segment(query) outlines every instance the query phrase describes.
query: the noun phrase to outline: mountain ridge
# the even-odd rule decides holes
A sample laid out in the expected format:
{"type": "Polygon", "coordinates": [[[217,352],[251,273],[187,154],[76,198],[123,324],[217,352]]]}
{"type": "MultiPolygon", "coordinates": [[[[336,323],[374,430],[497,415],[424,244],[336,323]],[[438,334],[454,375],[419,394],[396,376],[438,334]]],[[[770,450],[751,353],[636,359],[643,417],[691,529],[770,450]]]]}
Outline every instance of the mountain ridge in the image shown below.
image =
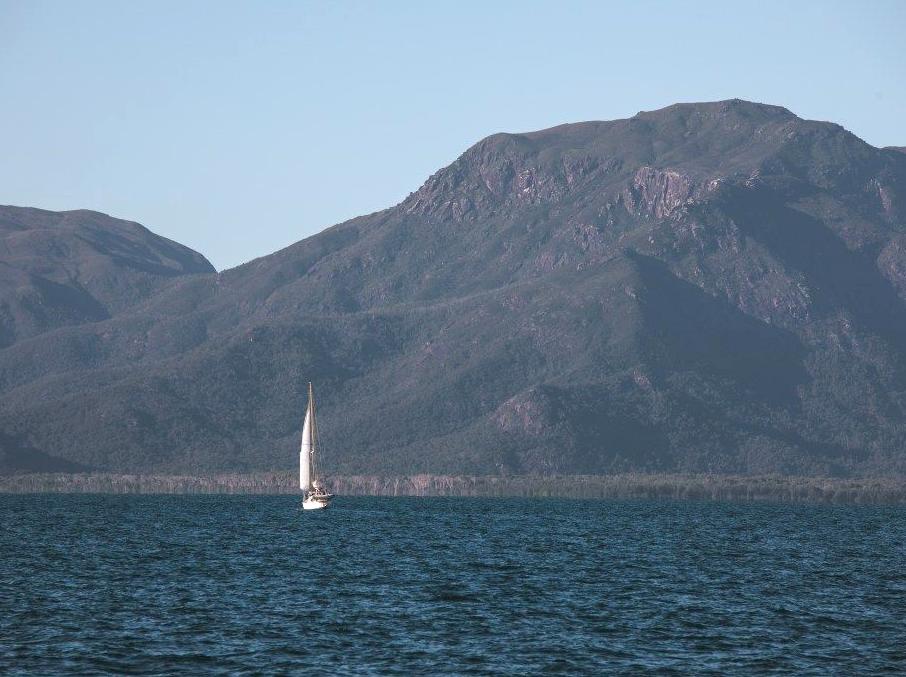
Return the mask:
{"type": "Polygon", "coordinates": [[[15,342],[0,351],[0,432],[44,453],[93,469],[167,472],[274,469],[292,465],[306,380],[316,380],[333,469],[348,473],[505,473],[646,471],[856,474],[906,472],[902,337],[906,337],[905,156],[870,146],[836,124],[802,120],[781,107],[735,101],[677,105],[618,121],[574,123],[528,134],[494,134],[473,145],[396,206],[348,221],[229,271],[178,274],[109,317],[69,324],[15,342]],[[75,406],[89,418],[67,413],[75,406]]]}
{"type": "Polygon", "coordinates": [[[103,213],[87,210],[56,212],[41,209],[0,206],[0,253],[3,265],[0,271],[0,346],[10,345],[20,338],[28,338],[59,327],[107,319],[153,294],[175,276],[213,272],[213,268],[203,256],[177,243],[154,234],[140,224],[113,218],[103,213]]]}

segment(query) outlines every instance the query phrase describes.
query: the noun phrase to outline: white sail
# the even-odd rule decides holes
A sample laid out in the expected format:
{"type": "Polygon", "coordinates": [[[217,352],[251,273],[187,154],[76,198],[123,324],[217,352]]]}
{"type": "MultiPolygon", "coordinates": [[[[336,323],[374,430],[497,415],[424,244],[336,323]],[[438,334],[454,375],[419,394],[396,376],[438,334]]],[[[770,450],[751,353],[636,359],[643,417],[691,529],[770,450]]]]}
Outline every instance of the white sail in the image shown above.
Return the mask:
{"type": "Polygon", "coordinates": [[[311,475],[313,443],[312,410],[312,403],[310,399],[309,401],[304,421],[302,435],[302,440],[300,452],[300,488],[304,493],[311,489],[311,475]]]}
{"type": "Polygon", "coordinates": [[[300,455],[300,485],[303,495],[302,507],[304,510],[323,509],[328,507],[333,496],[321,483],[316,471],[317,466],[314,457],[320,450],[318,443],[318,428],[316,419],[312,385],[309,382],[308,393],[308,403],[303,425],[300,455]]]}

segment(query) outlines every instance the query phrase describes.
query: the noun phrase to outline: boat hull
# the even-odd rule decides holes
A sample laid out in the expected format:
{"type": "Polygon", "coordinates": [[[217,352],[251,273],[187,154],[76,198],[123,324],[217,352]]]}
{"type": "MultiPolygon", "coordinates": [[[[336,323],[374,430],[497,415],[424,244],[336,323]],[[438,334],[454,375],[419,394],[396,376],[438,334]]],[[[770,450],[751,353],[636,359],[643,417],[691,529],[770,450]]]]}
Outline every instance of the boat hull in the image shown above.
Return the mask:
{"type": "Polygon", "coordinates": [[[302,503],[303,509],[308,510],[326,509],[330,503],[330,498],[309,498],[304,499],[302,503]]]}

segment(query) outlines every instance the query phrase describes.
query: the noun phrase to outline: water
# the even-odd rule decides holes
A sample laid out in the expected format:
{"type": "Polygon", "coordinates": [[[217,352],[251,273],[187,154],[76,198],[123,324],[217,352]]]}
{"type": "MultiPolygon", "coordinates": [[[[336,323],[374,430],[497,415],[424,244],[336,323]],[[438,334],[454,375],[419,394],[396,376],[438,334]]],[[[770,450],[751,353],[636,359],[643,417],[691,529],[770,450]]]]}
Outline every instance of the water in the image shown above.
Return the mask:
{"type": "Polygon", "coordinates": [[[0,496],[0,672],[220,673],[297,671],[314,668],[337,674],[513,673],[670,672],[761,674],[776,672],[856,674],[906,670],[906,508],[491,499],[340,498],[329,511],[301,513],[292,497],[76,496],[0,496]]]}

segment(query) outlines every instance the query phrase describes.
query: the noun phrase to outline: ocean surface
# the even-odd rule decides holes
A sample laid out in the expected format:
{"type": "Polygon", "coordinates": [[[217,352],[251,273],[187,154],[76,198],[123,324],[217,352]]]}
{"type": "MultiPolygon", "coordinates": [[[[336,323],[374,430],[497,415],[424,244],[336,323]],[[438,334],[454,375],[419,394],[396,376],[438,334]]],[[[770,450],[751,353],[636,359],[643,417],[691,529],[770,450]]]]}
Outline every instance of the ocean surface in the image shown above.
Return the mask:
{"type": "Polygon", "coordinates": [[[293,497],[1,495],[0,508],[0,673],[218,674],[322,671],[326,674],[644,673],[747,674],[787,673],[848,675],[906,671],[906,508],[698,503],[494,499],[338,498],[329,511],[303,512],[293,497]]]}

